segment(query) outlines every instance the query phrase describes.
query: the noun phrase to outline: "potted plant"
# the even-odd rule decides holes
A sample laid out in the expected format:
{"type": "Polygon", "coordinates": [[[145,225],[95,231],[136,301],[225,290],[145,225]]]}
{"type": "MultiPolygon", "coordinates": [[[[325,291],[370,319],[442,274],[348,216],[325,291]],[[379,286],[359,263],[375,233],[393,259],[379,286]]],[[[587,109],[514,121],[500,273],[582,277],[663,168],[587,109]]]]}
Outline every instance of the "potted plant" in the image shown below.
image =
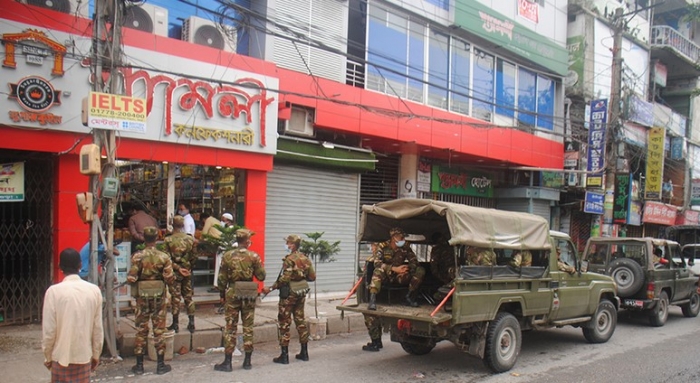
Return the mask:
{"type": "MultiPolygon", "coordinates": [[[[325,232],[304,233],[304,235],[310,239],[301,241],[300,252],[313,260],[315,271],[317,267],[318,262],[331,262],[335,261],[334,255],[340,253],[340,241],[331,243],[321,238],[325,232]]],[[[309,330],[313,339],[324,339],[326,334],[326,318],[319,318],[317,299],[317,284],[314,280],[314,306],[315,314],[314,318],[309,318],[309,330]]]]}

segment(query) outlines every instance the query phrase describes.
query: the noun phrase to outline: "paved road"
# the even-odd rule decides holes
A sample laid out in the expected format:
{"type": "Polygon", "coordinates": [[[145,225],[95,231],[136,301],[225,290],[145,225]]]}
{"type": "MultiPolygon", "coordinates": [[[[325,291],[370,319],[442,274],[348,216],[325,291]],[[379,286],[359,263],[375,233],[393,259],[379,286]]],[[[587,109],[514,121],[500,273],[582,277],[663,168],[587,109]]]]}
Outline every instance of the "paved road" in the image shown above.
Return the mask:
{"type": "MultiPolygon", "coordinates": [[[[607,344],[593,345],[586,343],[579,329],[569,328],[525,332],[521,355],[514,369],[506,373],[493,376],[479,360],[461,353],[450,343],[442,342],[427,356],[414,356],[406,354],[399,345],[388,340],[388,334],[384,334],[385,348],[379,353],[362,352],[359,347],[368,339],[363,332],[330,336],[324,340],[313,342],[309,346],[311,360],[306,363],[294,360],[287,366],[273,364],[271,359],[279,353],[275,342],[257,344],[253,358],[253,371],[241,370],[242,356],[234,357],[234,372],[228,373],[213,372],[213,365],[223,360],[223,354],[190,354],[179,356],[171,363],[174,371],[164,376],[155,376],[155,362],[146,361],[145,366],[148,373],[140,377],[133,376],[129,370],[135,358],[128,358],[123,363],[101,366],[94,378],[93,382],[254,382],[258,383],[277,382],[449,382],[526,383],[533,382],[636,382],[700,382],[700,370],[697,362],[700,349],[696,344],[700,336],[700,318],[683,318],[679,308],[673,307],[666,326],[659,328],[648,327],[647,321],[622,315],[616,333],[607,344]]],[[[1,382],[48,382],[48,372],[42,368],[40,351],[36,349],[38,343],[24,340],[22,351],[9,353],[0,348],[0,368],[3,372],[1,382]]],[[[290,352],[298,353],[298,343],[290,345],[290,352]]],[[[0,340],[8,338],[5,331],[0,333],[0,340]]]]}

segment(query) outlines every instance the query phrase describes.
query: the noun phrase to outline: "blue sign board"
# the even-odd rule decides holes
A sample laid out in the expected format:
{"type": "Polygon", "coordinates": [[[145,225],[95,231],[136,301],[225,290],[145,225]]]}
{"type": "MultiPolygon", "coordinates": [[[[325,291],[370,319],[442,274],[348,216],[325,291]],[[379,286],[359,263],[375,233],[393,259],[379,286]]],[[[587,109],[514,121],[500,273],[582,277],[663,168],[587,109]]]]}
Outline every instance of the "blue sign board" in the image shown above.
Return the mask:
{"type": "Polygon", "coordinates": [[[606,144],[605,136],[607,121],[607,99],[595,100],[591,102],[590,111],[588,150],[588,158],[587,171],[592,172],[587,175],[586,186],[603,187],[603,172],[605,164],[605,148],[606,144]]]}
{"type": "Polygon", "coordinates": [[[629,103],[628,120],[635,122],[643,126],[650,127],[654,126],[654,105],[651,103],[645,101],[639,97],[635,95],[631,95],[629,98],[629,103]]]}
{"type": "Polygon", "coordinates": [[[600,193],[586,192],[585,197],[584,212],[586,213],[604,215],[604,194],[600,193]]]}
{"type": "Polygon", "coordinates": [[[678,160],[684,159],[683,158],[684,138],[682,137],[675,137],[671,138],[671,159],[678,160]]]}

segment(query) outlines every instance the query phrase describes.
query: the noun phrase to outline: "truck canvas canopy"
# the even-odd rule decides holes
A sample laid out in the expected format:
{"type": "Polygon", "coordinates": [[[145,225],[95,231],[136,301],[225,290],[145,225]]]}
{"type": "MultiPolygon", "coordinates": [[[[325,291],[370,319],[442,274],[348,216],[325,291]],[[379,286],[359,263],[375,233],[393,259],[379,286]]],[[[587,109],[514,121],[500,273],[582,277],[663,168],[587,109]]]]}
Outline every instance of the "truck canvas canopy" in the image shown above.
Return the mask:
{"type": "Polygon", "coordinates": [[[422,235],[428,239],[436,231],[450,234],[450,245],[464,245],[480,247],[507,249],[551,249],[548,223],[544,218],[531,214],[474,207],[453,203],[422,199],[399,199],[362,207],[362,214],[358,237],[359,241],[379,242],[387,240],[391,227],[400,227],[408,234],[422,235]]]}

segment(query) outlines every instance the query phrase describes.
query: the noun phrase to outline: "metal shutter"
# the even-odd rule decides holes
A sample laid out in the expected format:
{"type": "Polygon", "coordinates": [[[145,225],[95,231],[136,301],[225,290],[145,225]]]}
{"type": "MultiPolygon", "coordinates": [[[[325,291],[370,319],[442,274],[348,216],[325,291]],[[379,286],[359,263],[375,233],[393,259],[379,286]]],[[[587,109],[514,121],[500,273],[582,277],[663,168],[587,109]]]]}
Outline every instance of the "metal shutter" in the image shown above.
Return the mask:
{"type": "Polygon", "coordinates": [[[529,201],[528,199],[514,199],[502,199],[497,201],[497,209],[510,211],[530,213],[536,215],[538,215],[544,218],[549,222],[551,222],[551,214],[550,201],[546,200],[532,200],[532,211],[530,210],[529,201]]]}
{"type": "Polygon", "coordinates": [[[378,160],[374,171],[362,174],[361,179],[360,205],[370,205],[398,198],[398,194],[399,166],[400,157],[396,155],[386,157],[378,156],[378,160]]]}
{"type": "Polygon", "coordinates": [[[349,291],[355,280],[357,244],[356,235],[359,217],[358,213],[359,195],[359,175],[317,170],[309,168],[276,165],[268,175],[265,253],[265,266],[269,280],[265,285],[270,285],[278,275],[285,252],[283,238],[290,234],[298,234],[305,240],[304,233],[324,232],[322,239],[332,242],[340,241],[341,252],[335,256],[335,262],[317,263],[317,285],[318,293],[349,291]]]}

